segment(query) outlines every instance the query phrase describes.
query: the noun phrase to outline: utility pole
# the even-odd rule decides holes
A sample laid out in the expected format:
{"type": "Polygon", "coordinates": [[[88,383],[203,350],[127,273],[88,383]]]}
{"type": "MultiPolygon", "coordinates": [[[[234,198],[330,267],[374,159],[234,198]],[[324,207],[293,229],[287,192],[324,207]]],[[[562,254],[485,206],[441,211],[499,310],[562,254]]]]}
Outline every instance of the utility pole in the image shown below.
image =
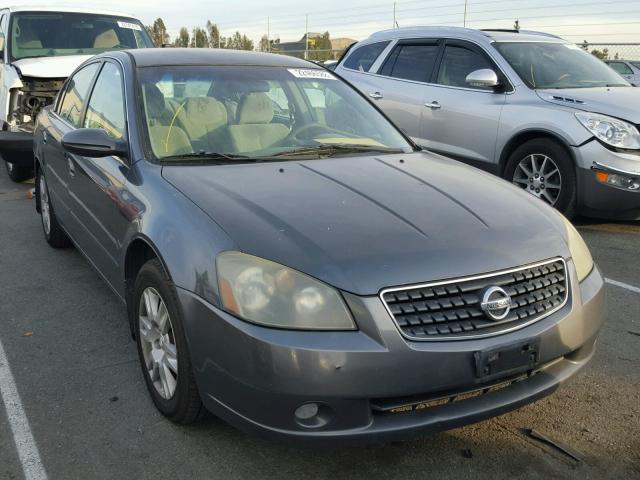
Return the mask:
{"type": "Polygon", "coordinates": [[[270,38],[270,19],[268,15],[267,20],[267,52],[269,52],[271,51],[270,38]]]}
{"type": "Polygon", "coordinates": [[[309,47],[309,39],[308,18],[308,14],[304,17],[306,18],[305,25],[305,32],[306,30],[305,37],[305,59],[308,59],[309,47]]]}
{"type": "Polygon", "coordinates": [[[465,0],[464,5],[464,14],[463,23],[463,27],[466,27],[467,9],[467,0],[465,0]]]}
{"type": "Polygon", "coordinates": [[[392,28],[396,29],[396,2],[393,2],[393,21],[392,28]]]}

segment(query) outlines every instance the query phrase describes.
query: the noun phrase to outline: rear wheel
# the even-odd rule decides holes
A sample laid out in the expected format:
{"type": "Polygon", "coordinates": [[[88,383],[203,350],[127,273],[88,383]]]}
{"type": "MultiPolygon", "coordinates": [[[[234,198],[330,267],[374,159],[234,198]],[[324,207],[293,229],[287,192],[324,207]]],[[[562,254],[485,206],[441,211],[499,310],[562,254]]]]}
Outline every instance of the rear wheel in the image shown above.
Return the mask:
{"type": "Polygon", "coordinates": [[[136,278],[133,298],[135,303],[130,312],[135,315],[136,335],[140,362],[147,387],[155,405],[161,413],[175,423],[185,424],[200,420],[206,413],[197,388],[192,370],[182,319],[175,290],[158,259],[152,259],[143,265],[136,278]]]}
{"type": "Polygon", "coordinates": [[[5,161],[5,165],[8,175],[12,181],[18,183],[24,181],[28,179],[33,178],[33,169],[30,167],[18,166],[10,162],[5,161]]]}
{"type": "Polygon", "coordinates": [[[508,159],[504,174],[504,178],[556,208],[568,217],[573,216],[575,212],[576,198],[576,176],[574,166],[568,152],[556,142],[548,139],[541,138],[531,140],[523,144],[514,151],[508,159]]]}
{"type": "Polygon", "coordinates": [[[58,222],[55,212],[51,203],[46,179],[40,167],[37,172],[36,183],[36,200],[39,207],[44,235],[47,242],[54,248],[64,248],[69,247],[71,243],[68,237],[58,222]]]}

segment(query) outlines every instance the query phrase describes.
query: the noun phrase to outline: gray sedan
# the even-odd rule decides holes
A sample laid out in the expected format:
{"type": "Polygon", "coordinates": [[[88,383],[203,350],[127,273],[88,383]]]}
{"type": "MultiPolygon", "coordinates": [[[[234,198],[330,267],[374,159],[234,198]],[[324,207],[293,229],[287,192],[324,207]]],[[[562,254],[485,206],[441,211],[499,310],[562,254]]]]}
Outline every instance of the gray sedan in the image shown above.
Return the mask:
{"type": "Polygon", "coordinates": [[[421,152],[358,92],[326,69],[292,57],[225,51],[151,49],[98,55],[85,63],[67,81],[55,104],[38,115],[36,134],[37,203],[46,240],[56,249],[74,243],[127,307],[132,336],[136,339],[143,376],[155,406],[177,424],[196,421],[208,410],[242,429],[292,441],[376,440],[439,431],[501,414],[549,394],[590,360],[603,318],[603,280],[579,234],[558,212],[509,183],[438,155],[421,152]]]}

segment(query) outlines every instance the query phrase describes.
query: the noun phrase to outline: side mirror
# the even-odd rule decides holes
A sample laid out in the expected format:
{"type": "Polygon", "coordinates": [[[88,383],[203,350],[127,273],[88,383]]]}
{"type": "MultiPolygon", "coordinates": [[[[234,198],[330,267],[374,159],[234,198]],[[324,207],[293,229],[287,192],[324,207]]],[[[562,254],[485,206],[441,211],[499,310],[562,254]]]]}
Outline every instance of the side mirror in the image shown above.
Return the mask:
{"type": "Polygon", "coordinates": [[[497,74],[493,70],[489,69],[480,69],[470,73],[466,78],[465,81],[469,86],[476,87],[494,88],[500,86],[500,83],[497,74]]]}
{"type": "Polygon", "coordinates": [[[4,59],[5,38],[4,34],[0,33],[0,61],[3,61],[4,59]]]}
{"type": "Polygon", "coordinates": [[[91,129],[87,128],[74,130],[69,132],[64,135],[61,142],[64,149],[71,153],[86,157],[97,158],[111,156],[118,156],[125,157],[128,152],[128,146],[126,141],[112,138],[102,129],[91,129]]]}

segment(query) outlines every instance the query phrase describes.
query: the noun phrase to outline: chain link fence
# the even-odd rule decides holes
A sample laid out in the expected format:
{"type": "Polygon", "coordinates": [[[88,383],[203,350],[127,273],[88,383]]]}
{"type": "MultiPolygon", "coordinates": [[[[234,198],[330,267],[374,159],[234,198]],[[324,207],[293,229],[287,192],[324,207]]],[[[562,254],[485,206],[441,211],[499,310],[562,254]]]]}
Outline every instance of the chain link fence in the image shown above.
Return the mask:
{"type": "Polygon", "coordinates": [[[603,60],[625,60],[640,61],[640,43],[581,43],[577,45],[603,60]]]}

